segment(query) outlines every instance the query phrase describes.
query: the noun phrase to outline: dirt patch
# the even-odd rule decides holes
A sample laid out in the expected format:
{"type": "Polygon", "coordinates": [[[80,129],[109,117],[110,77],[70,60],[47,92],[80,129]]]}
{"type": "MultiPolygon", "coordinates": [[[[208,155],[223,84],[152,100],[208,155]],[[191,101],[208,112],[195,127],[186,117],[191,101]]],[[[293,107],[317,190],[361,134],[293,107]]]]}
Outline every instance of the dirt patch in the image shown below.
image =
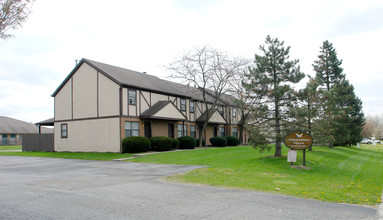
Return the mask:
{"type": "Polygon", "coordinates": [[[306,166],[300,165],[293,165],[289,167],[299,170],[311,170],[311,168],[306,166]]]}

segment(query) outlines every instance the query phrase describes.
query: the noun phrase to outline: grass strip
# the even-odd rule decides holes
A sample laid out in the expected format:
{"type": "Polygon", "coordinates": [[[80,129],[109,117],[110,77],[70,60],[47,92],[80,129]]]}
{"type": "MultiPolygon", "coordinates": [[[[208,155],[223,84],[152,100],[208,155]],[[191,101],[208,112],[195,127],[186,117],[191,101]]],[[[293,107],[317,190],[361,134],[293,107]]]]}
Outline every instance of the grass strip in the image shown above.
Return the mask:
{"type": "MultiPolygon", "coordinates": [[[[332,149],[325,147],[314,147],[312,152],[306,151],[306,165],[309,169],[300,169],[292,168],[288,162],[286,156],[278,158],[272,157],[274,150],[260,154],[249,146],[218,148],[210,148],[206,149],[164,153],[145,156],[130,160],[136,162],[172,164],[206,165],[210,167],[168,177],[169,180],[182,182],[204,184],[214,186],[260,191],[271,192],[325,201],[342,203],[375,205],[381,203],[381,196],[383,184],[383,147],[377,147],[362,145],[362,148],[350,147],[337,147],[332,149]]],[[[297,161],[296,165],[302,165],[302,151],[298,151],[297,161]]],[[[283,147],[282,155],[287,155],[287,148],[283,147]]]]}

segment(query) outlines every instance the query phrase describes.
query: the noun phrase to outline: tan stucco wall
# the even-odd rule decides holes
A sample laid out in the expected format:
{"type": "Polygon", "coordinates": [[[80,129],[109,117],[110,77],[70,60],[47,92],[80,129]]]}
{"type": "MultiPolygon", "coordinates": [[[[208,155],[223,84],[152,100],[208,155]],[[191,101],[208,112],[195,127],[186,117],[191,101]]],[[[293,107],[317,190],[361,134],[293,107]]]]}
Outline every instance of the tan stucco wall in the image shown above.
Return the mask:
{"type": "Polygon", "coordinates": [[[55,97],[54,105],[54,111],[55,120],[62,120],[71,119],[72,115],[72,111],[71,94],[71,80],[69,80],[55,97]]]}
{"type": "Polygon", "coordinates": [[[142,91],[141,97],[140,102],[141,100],[141,112],[139,113],[142,113],[147,110],[150,106],[147,104],[151,104],[150,101],[150,93],[148,92],[142,91]],[[145,100],[146,98],[146,102],[145,100]]]}
{"type": "Polygon", "coordinates": [[[216,123],[222,123],[222,124],[226,123],[225,121],[220,114],[220,112],[219,114],[217,110],[212,116],[209,121],[209,122],[216,123]]]}
{"type": "Polygon", "coordinates": [[[123,115],[127,115],[128,113],[128,90],[127,88],[123,88],[122,95],[122,108],[123,112],[122,113],[123,115]]]}
{"type": "Polygon", "coordinates": [[[55,123],[54,139],[55,141],[55,151],[62,152],[68,151],[75,152],[120,152],[120,137],[119,139],[120,129],[119,118],[110,118],[106,119],[84,120],[55,123]],[[61,138],[61,124],[65,122],[68,126],[68,138],[61,138]]]}
{"type": "Polygon", "coordinates": [[[100,117],[107,116],[114,116],[119,115],[119,86],[115,83],[106,77],[102,74],[98,74],[99,76],[99,115],[100,117]]]}
{"type": "Polygon", "coordinates": [[[186,119],[185,118],[178,109],[174,107],[170,102],[169,104],[162,109],[153,116],[159,117],[172,118],[186,119]]]}
{"type": "Polygon", "coordinates": [[[152,101],[152,105],[153,105],[159,101],[166,101],[168,100],[168,96],[156,93],[152,93],[151,95],[152,101]]]}
{"type": "Polygon", "coordinates": [[[89,64],[84,63],[77,71],[73,76],[73,115],[74,119],[94,117],[97,117],[97,71],[88,65],[89,64]]]}

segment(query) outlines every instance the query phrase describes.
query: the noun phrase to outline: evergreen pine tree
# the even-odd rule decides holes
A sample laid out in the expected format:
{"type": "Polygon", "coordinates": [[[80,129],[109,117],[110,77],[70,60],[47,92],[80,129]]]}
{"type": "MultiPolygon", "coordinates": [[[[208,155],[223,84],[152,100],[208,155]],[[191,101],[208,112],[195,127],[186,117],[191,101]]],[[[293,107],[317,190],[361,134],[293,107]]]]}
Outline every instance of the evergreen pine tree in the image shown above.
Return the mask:
{"type": "Polygon", "coordinates": [[[330,147],[334,145],[352,145],[357,143],[361,138],[361,132],[364,121],[364,115],[362,111],[362,104],[360,99],[355,95],[353,86],[345,79],[341,65],[342,61],[338,59],[336,51],[332,44],[327,41],[324,41],[320,51],[319,59],[314,62],[313,66],[316,73],[316,79],[321,86],[319,89],[323,94],[322,101],[322,105],[318,112],[318,117],[316,121],[315,135],[319,137],[319,140],[326,140],[330,147]]]}
{"type": "Polygon", "coordinates": [[[249,91],[250,98],[253,96],[258,98],[257,102],[252,103],[252,107],[249,120],[253,123],[250,128],[255,132],[250,132],[258,135],[262,135],[262,138],[256,137],[251,137],[253,147],[263,149],[267,146],[264,140],[271,140],[276,143],[275,156],[281,156],[281,143],[285,134],[286,128],[288,125],[289,117],[288,113],[292,102],[296,99],[292,85],[299,82],[305,75],[300,71],[299,60],[289,60],[290,47],[284,47],[284,41],[280,42],[277,38],[273,39],[268,35],[264,45],[260,46],[263,55],[255,54],[255,67],[249,68],[249,73],[246,74],[247,78],[244,83],[245,88],[249,91]]]}
{"type": "Polygon", "coordinates": [[[324,85],[327,91],[329,91],[333,85],[343,79],[344,79],[343,68],[341,68],[342,60],[338,60],[336,51],[331,42],[327,41],[324,41],[320,51],[319,59],[314,62],[313,66],[316,73],[316,77],[320,85],[324,85]]]}

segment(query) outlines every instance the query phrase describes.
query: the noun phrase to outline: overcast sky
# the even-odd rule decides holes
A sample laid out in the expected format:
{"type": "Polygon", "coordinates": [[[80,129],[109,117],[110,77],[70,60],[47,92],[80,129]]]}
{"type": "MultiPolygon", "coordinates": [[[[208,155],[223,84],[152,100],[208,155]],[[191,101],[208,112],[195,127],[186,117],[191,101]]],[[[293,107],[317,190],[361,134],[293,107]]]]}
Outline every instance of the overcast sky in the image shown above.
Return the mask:
{"type": "Polygon", "coordinates": [[[169,75],[164,66],[174,61],[176,57],[194,47],[208,45],[227,52],[233,56],[240,56],[253,59],[255,53],[260,53],[259,45],[263,44],[267,35],[285,41],[285,45],[291,46],[290,57],[300,60],[301,70],[307,75],[314,75],[312,64],[319,54],[320,47],[325,40],[329,40],[337,50],[338,58],[343,60],[343,67],[347,79],[354,85],[356,94],[362,99],[364,114],[383,114],[383,55],[383,1],[379,0],[331,0],[313,1],[283,0],[277,1],[231,0],[107,0],[38,0],[34,3],[33,12],[22,28],[11,32],[16,38],[0,41],[0,116],[7,116],[34,123],[54,116],[54,99],[50,96],[74,67],[76,59],[86,58],[162,77],[169,75]]]}

